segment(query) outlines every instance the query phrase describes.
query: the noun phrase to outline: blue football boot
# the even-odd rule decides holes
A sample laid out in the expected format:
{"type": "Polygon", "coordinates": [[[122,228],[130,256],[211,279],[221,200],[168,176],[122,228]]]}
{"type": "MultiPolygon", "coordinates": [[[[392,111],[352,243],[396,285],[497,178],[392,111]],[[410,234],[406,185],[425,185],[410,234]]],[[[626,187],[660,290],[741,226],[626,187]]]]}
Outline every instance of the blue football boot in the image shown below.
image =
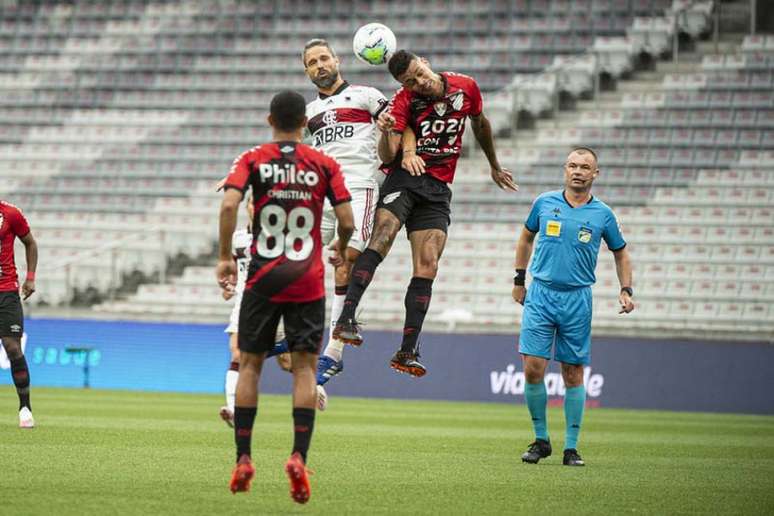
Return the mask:
{"type": "Polygon", "coordinates": [[[316,377],[317,385],[324,385],[329,380],[343,371],[343,361],[338,361],[326,355],[323,355],[319,357],[316,377]]]}

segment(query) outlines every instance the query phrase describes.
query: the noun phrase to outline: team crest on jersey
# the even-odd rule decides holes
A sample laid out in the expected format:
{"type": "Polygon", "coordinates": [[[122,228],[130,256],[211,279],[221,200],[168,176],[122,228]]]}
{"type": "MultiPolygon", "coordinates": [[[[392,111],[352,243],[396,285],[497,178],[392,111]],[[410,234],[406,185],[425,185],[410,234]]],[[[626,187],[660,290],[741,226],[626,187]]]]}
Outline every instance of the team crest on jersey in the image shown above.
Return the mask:
{"type": "Polygon", "coordinates": [[[337,123],[337,115],[335,110],[328,110],[330,111],[326,111],[322,118],[323,123],[326,125],[333,125],[337,123]]]}
{"type": "Polygon", "coordinates": [[[438,116],[442,116],[444,115],[446,111],[447,105],[445,101],[439,101],[434,104],[434,109],[438,116]]]}
{"type": "Polygon", "coordinates": [[[463,105],[464,99],[464,95],[460,92],[458,93],[457,93],[451,97],[451,104],[454,110],[457,111],[461,110],[463,105]]]}
{"type": "Polygon", "coordinates": [[[583,243],[588,243],[591,241],[592,233],[591,229],[582,227],[579,231],[578,236],[578,240],[583,243]]]}

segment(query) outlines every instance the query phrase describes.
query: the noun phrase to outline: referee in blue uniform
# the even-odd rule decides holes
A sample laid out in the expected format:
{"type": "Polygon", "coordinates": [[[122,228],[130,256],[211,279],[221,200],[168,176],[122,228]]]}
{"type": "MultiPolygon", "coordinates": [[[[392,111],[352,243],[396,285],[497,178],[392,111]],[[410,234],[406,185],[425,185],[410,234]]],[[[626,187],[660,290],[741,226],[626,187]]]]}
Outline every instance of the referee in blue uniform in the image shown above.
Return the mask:
{"type": "Polygon", "coordinates": [[[544,193],[534,201],[517,245],[513,297],[515,301],[524,305],[518,351],[522,354],[526,380],[525,398],[532,420],[536,438],[522,457],[523,462],[534,463],[552,454],[546,419],[547,393],[543,378],[553,349],[553,358],[560,363],[566,390],[564,404],[566,431],[563,465],[583,466],[584,462],[576,449],[586,397],[582,370],[590,361],[592,306],[591,286],[596,282],[595,271],[600,244],[603,238],[614,256],[617,274],[621,287],[619,299],[622,314],[634,310],[631,263],[625,242],[612,209],[591,194],[592,183],[599,175],[597,157],[593,150],[579,146],[570,153],[565,164],[565,190],[544,193]],[[537,233],[539,236],[530,269],[533,280],[528,291],[525,286],[526,270],[537,233]]]}

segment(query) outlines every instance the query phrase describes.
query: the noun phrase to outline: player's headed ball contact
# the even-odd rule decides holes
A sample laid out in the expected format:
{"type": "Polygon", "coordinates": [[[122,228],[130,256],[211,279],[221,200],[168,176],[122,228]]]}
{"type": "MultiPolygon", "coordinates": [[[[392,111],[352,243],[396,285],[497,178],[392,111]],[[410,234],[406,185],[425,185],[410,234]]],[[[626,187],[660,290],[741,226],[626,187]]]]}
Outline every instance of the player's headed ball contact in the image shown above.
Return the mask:
{"type": "Polygon", "coordinates": [[[353,41],[353,50],[356,57],[363,62],[372,65],[383,65],[387,63],[396,50],[397,44],[394,33],[385,25],[378,23],[370,23],[359,28],[355,34],[353,41]]]}

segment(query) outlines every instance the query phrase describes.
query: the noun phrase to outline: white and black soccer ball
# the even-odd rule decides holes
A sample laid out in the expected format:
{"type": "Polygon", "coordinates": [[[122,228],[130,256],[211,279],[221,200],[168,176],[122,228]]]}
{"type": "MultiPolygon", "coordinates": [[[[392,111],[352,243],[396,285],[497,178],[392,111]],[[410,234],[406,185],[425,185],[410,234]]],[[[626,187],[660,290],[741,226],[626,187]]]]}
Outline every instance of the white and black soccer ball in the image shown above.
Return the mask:
{"type": "Polygon", "coordinates": [[[386,26],[379,23],[370,23],[361,27],[357,30],[353,39],[353,50],[356,57],[361,61],[370,65],[383,65],[387,63],[397,49],[397,44],[395,34],[386,26]]]}

